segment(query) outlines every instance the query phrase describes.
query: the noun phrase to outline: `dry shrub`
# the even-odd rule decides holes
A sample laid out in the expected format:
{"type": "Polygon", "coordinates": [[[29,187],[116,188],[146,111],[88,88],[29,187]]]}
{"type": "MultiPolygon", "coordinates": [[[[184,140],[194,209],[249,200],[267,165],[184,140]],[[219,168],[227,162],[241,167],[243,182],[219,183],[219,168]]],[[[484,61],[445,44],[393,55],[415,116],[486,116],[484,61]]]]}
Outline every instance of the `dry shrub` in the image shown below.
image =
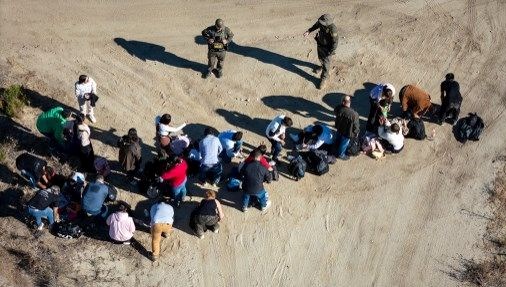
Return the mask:
{"type": "Polygon", "coordinates": [[[0,111],[6,115],[11,118],[14,117],[19,117],[21,114],[23,109],[28,103],[27,97],[24,94],[21,85],[11,85],[1,93],[0,98],[0,111]]]}
{"type": "Polygon", "coordinates": [[[489,195],[488,199],[493,211],[492,219],[487,226],[485,237],[485,250],[488,254],[485,259],[478,261],[461,258],[459,267],[447,273],[455,279],[463,283],[478,286],[506,286],[506,164],[503,167],[492,184],[485,189],[489,195]]]}

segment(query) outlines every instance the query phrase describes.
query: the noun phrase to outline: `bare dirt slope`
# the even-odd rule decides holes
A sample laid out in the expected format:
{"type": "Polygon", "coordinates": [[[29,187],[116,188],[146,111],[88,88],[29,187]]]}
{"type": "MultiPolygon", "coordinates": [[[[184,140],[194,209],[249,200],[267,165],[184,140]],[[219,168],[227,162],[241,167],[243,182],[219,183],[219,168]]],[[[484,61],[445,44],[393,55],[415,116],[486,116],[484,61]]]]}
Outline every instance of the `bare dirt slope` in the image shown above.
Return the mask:
{"type": "MultiPolygon", "coordinates": [[[[361,156],[348,162],[337,162],[326,176],[318,177],[309,175],[298,183],[285,178],[268,186],[274,206],[265,214],[252,210],[245,215],[237,209],[239,196],[220,192],[226,203],[226,219],[219,234],[212,234],[201,240],[185,232],[189,206],[177,216],[176,230],[162,244],[163,258],[154,264],[134,249],[85,238],[74,241],[54,239],[49,234],[35,240],[23,224],[12,217],[0,218],[1,241],[9,243],[10,259],[17,249],[51,248],[53,258],[63,258],[68,270],[48,279],[61,284],[96,286],[363,286],[457,286],[444,272],[459,254],[469,257],[479,256],[478,244],[484,231],[483,221],[472,213],[487,213],[482,186],[493,179],[495,169],[491,162],[505,151],[506,118],[504,111],[506,104],[506,3],[502,1],[150,1],[20,1],[0,1],[0,63],[2,84],[20,83],[32,90],[33,101],[38,103],[19,124],[36,132],[34,121],[39,109],[58,103],[74,107],[73,84],[81,72],[90,75],[98,82],[100,99],[96,113],[98,121],[93,127],[95,152],[115,161],[117,154],[113,142],[131,127],[136,127],[147,145],[152,145],[154,115],[165,112],[172,113],[174,125],[188,121],[193,132],[205,125],[243,130],[248,145],[260,144],[265,124],[278,113],[290,114],[299,128],[315,121],[332,123],[332,109],[337,105],[342,94],[354,94],[353,105],[364,119],[368,114],[367,90],[374,82],[389,81],[399,89],[405,84],[416,83],[431,93],[434,102],[439,103],[439,85],[446,72],[454,72],[461,85],[464,101],[461,115],[477,111],[488,124],[481,141],[462,145],[454,140],[450,126],[427,125],[428,130],[436,129],[436,140],[422,142],[408,141],[402,153],[380,161],[361,156]],[[316,78],[312,70],[317,59],[314,40],[300,36],[324,12],[334,13],[340,36],[332,82],[323,92],[315,89],[316,78]],[[228,53],[224,78],[203,80],[200,76],[206,65],[206,48],[198,37],[202,29],[212,24],[216,17],[222,17],[235,34],[236,46],[228,53]]],[[[119,197],[133,203],[146,200],[143,196],[123,190],[119,197]]],[[[149,234],[140,231],[135,237],[150,251],[149,234]]],[[[33,148],[43,149],[44,141],[36,141],[33,148]]]]}

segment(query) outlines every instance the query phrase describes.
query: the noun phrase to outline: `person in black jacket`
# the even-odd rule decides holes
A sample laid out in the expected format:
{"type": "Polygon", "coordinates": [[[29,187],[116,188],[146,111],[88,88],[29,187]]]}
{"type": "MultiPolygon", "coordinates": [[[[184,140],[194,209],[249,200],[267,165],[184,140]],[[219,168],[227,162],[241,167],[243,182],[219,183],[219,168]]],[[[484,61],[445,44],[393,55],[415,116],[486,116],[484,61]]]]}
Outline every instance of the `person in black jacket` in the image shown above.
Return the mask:
{"type": "Polygon", "coordinates": [[[345,96],[340,106],[336,107],[334,111],[336,118],[335,117],[336,137],[335,143],[337,150],[337,157],[343,160],[348,160],[349,156],[346,155],[346,151],[351,140],[357,137],[359,133],[359,118],[358,113],[351,108],[351,96],[345,96]]]}
{"type": "Polygon", "coordinates": [[[242,187],[243,191],[242,211],[245,212],[247,211],[250,203],[250,197],[254,197],[258,199],[262,211],[266,210],[271,205],[271,201],[268,198],[268,193],[265,189],[263,183],[266,182],[270,183],[272,179],[272,175],[260,162],[262,155],[261,150],[254,150],[253,155],[254,161],[245,164],[241,169],[240,173],[243,177],[242,187]]]}
{"type": "Polygon", "coordinates": [[[206,40],[208,44],[208,72],[204,75],[204,79],[210,76],[215,68],[216,67],[217,74],[216,75],[219,79],[223,73],[223,66],[225,59],[226,53],[229,44],[232,40],[234,35],[229,28],[224,25],[224,21],[221,19],[217,19],[214,25],[207,28],[202,31],[202,35],[206,40]]]}
{"type": "Polygon", "coordinates": [[[441,84],[441,107],[439,111],[439,124],[441,125],[447,119],[453,126],[458,119],[461,105],[462,101],[462,97],[460,91],[459,83],[454,80],[454,73],[448,73],[445,78],[447,78],[441,84]]]}

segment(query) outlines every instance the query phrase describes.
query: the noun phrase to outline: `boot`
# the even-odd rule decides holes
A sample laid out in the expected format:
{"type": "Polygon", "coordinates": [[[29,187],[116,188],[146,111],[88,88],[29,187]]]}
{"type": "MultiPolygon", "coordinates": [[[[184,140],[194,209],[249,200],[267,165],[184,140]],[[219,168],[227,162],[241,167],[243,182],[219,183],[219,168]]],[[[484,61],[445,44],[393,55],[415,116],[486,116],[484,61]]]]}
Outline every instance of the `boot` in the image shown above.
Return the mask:
{"type": "Polygon", "coordinates": [[[313,69],[313,73],[317,74],[321,73],[322,69],[322,67],[320,66],[318,66],[313,69]]]}

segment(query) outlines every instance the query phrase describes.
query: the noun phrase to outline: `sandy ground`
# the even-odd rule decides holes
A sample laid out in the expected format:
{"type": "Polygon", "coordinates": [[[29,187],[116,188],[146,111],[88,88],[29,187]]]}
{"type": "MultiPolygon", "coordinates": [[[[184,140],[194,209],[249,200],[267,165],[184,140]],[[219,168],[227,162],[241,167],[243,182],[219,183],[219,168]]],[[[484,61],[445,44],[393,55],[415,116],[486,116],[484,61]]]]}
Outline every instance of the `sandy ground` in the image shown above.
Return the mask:
{"type": "MultiPolygon", "coordinates": [[[[100,98],[96,112],[98,121],[93,127],[95,152],[116,161],[115,139],[135,126],[147,145],[153,145],[153,118],[160,113],[172,113],[174,125],[188,121],[192,133],[200,132],[205,125],[243,130],[248,146],[259,145],[267,122],[278,113],[291,114],[298,129],[315,121],[333,123],[332,111],[343,93],[354,95],[353,105],[364,120],[368,112],[367,91],[374,82],[389,81],[399,90],[404,84],[415,83],[429,91],[435,103],[439,103],[439,84],[447,72],[454,72],[461,86],[464,101],[461,115],[477,111],[488,125],[480,141],[461,145],[453,137],[450,126],[426,125],[427,131],[436,130],[436,140],[419,142],[408,140],[402,153],[377,162],[364,156],[333,165],[329,174],[319,177],[309,175],[297,183],[284,177],[267,187],[274,205],[265,215],[254,209],[245,214],[237,210],[239,195],[220,192],[227,217],[219,234],[209,234],[202,241],[188,233],[187,218],[191,204],[177,212],[175,231],[162,243],[162,259],[154,264],[134,249],[85,238],[74,241],[55,239],[47,234],[36,240],[23,224],[12,217],[0,218],[2,241],[17,237],[15,250],[24,244],[53,250],[52,258],[62,258],[68,270],[54,279],[57,284],[96,286],[325,286],[458,286],[445,272],[458,256],[480,257],[479,243],[485,227],[483,220],[473,214],[487,213],[483,186],[493,179],[496,166],[491,162],[505,151],[506,116],[503,112],[506,104],[506,1],[500,1],[216,1],[0,1],[0,79],[2,84],[21,83],[35,92],[33,102],[46,104],[27,109],[27,115],[19,123],[37,135],[34,122],[39,109],[58,103],[74,107],[73,84],[82,72],[97,80],[100,98]],[[304,39],[301,34],[324,12],[335,14],[340,38],[331,82],[323,92],[315,88],[316,79],[312,69],[317,60],[315,44],[311,37],[304,39]],[[228,53],[224,78],[203,80],[200,76],[206,65],[206,49],[197,36],[218,17],[222,17],[235,34],[236,46],[228,53]]],[[[119,197],[133,203],[146,201],[145,196],[122,190],[119,197]]],[[[139,231],[134,237],[150,251],[150,235],[139,231]]],[[[44,149],[45,142],[40,140],[32,148],[44,149]]],[[[16,260],[11,251],[6,260],[16,260]]]]}

